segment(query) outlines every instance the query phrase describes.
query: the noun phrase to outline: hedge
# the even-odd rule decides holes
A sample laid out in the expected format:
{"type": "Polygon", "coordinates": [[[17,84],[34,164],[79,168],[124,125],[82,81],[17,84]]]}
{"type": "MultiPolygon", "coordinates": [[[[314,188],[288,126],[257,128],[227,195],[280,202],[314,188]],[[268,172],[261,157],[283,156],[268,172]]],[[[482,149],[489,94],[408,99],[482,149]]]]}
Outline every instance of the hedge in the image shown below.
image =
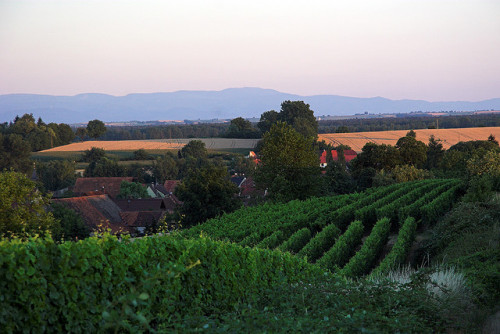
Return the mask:
{"type": "Polygon", "coordinates": [[[255,247],[266,249],[273,249],[275,248],[282,243],[285,238],[283,232],[278,230],[269,236],[265,238],[259,243],[255,247]]]}
{"type": "Polygon", "coordinates": [[[55,332],[70,332],[83,333],[104,332],[108,327],[132,332],[147,331],[159,323],[166,324],[178,321],[185,315],[204,315],[216,312],[233,310],[239,302],[251,303],[257,292],[281,282],[297,282],[311,275],[323,275],[323,270],[287,253],[246,248],[205,239],[181,240],[169,236],[120,241],[111,235],[100,238],[90,238],[82,241],[57,244],[50,239],[22,241],[0,241],[0,327],[4,333],[28,332],[32,333],[55,332]]]}

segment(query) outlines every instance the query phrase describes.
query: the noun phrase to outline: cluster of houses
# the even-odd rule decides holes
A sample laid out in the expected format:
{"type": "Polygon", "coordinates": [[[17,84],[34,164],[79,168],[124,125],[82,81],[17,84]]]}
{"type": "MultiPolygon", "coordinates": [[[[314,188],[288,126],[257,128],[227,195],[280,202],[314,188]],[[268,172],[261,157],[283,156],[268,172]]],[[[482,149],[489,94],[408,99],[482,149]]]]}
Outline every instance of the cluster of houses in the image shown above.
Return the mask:
{"type": "Polygon", "coordinates": [[[142,235],[149,228],[155,227],[168,214],[172,214],[177,206],[182,204],[173,193],[179,182],[178,180],[168,180],[163,184],[152,184],[147,186],[147,191],[151,198],[139,199],[118,199],[122,181],[133,182],[133,177],[89,177],[87,178],[78,178],[72,190],[75,197],[65,198],[54,198],[53,202],[61,204],[72,209],[81,215],[87,226],[93,231],[103,229],[109,229],[113,233],[128,233],[132,235],[142,235]]]}
{"type": "MultiPolygon", "coordinates": [[[[70,208],[80,214],[90,230],[94,231],[108,228],[113,233],[128,233],[134,236],[144,234],[147,230],[155,227],[169,215],[174,213],[176,207],[183,203],[174,195],[174,190],[180,182],[179,180],[168,180],[163,184],[153,184],[147,185],[147,192],[150,198],[138,199],[118,199],[122,181],[133,182],[133,177],[83,177],[77,179],[72,191],[75,197],[65,198],[57,198],[58,192],[54,193],[53,201],[70,208]]],[[[253,178],[234,174],[230,179],[239,189],[238,197],[247,205],[257,198],[266,196],[266,191],[257,190],[253,178]]],[[[357,156],[356,152],[352,150],[343,151],[345,162],[349,162],[357,156]]],[[[328,151],[324,150],[320,157],[320,167],[325,168],[327,164],[327,157],[328,151]]],[[[335,150],[331,150],[330,154],[333,161],[339,161],[339,153],[335,150]]],[[[251,151],[248,158],[253,158],[257,165],[260,161],[255,153],[251,151]]]]}

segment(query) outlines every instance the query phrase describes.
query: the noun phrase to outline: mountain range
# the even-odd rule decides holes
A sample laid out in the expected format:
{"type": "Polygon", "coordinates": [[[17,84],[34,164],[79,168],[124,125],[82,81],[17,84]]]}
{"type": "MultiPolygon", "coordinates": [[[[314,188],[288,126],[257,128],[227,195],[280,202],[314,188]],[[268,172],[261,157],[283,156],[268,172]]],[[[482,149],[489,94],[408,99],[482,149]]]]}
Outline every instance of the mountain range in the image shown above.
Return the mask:
{"type": "Polygon", "coordinates": [[[46,122],[82,123],[94,119],[98,119],[108,122],[166,120],[229,119],[241,116],[245,118],[259,117],[264,112],[273,109],[279,111],[281,103],[286,100],[300,100],[309,104],[316,116],[329,115],[336,116],[351,115],[368,112],[372,114],[395,113],[408,113],[414,111],[430,112],[445,111],[500,110],[500,98],[496,98],[477,102],[460,101],[450,102],[430,102],[422,100],[391,100],[383,97],[361,98],[332,95],[322,95],[304,96],[285,93],[270,89],[252,88],[230,88],[219,91],[181,91],[165,93],[137,93],[121,96],[91,93],[72,96],[62,96],[27,94],[14,94],[0,95],[0,122],[7,122],[26,113],[32,113],[36,118],[40,117],[46,122]]]}

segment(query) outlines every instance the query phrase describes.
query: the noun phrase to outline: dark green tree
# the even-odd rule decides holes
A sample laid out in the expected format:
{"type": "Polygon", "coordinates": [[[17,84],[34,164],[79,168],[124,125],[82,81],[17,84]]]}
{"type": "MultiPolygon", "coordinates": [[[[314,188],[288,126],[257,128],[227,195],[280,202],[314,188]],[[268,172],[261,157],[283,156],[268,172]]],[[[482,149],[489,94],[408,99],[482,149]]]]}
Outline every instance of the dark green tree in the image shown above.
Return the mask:
{"type": "Polygon", "coordinates": [[[400,138],[396,144],[396,147],[399,151],[403,164],[413,165],[420,169],[424,164],[427,159],[427,146],[422,142],[417,140],[411,133],[411,131],[404,137],[400,138]]]}
{"type": "Polygon", "coordinates": [[[434,169],[439,167],[443,159],[443,158],[445,151],[442,144],[440,139],[436,139],[432,134],[429,139],[429,142],[427,146],[427,158],[426,163],[425,165],[426,169],[434,169]]]}
{"type": "Polygon", "coordinates": [[[326,184],[328,193],[339,194],[345,194],[350,193],[356,190],[356,185],[352,177],[346,169],[345,164],[335,161],[328,161],[327,159],[328,164],[326,168],[326,174],[324,178],[326,184]]]}
{"type": "Polygon", "coordinates": [[[76,129],[75,134],[80,140],[81,141],[83,141],[87,135],[87,129],[83,127],[81,127],[76,129]]]}
{"type": "Polygon", "coordinates": [[[229,128],[226,137],[233,138],[259,138],[259,131],[252,126],[251,122],[241,117],[236,118],[231,120],[229,128]]]}
{"type": "Polygon", "coordinates": [[[32,168],[32,163],[30,159],[31,148],[28,142],[23,140],[22,136],[18,134],[5,134],[0,133],[0,171],[12,168],[13,170],[26,173],[32,168]]]}
{"type": "Polygon", "coordinates": [[[161,182],[162,183],[166,180],[173,180],[177,179],[179,171],[179,167],[176,161],[171,154],[166,154],[156,159],[153,163],[153,174],[157,182],[161,182]]]}
{"type": "Polygon", "coordinates": [[[181,222],[184,227],[200,223],[207,219],[215,217],[223,213],[232,212],[241,206],[241,201],[235,196],[238,192],[238,188],[229,180],[229,176],[226,169],[222,167],[210,166],[205,166],[196,170],[191,170],[186,178],[176,187],[175,194],[183,203],[178,212],[181,222]]]}
{"type": "Polygon", "coordinates": [[[147,188],[143,185],[139,183],[134,182],[122,181],[121,185],[120,186],[120,192],[118,196],[118,198],[123,199],[137,199],[150,198],[150,196],[147,191],[147,188]]]}
{"type": "Polygon", "coordinates": [[[108,158],[103,158],[97,161],[93,161],[85,168],[84,175],[86,177],[117,177],[126,176],[126,169],[118,164],[116,161],[108,158]]]}
{"type": "Polygon", "coordinates": [[[27,178],[25,174],[12,171],[0,172],[0,209],[0,237],[5,236],[9,237],[14,235],[22,237],[36,233],[42,234],[52,229],[55,222],[53,215],[45,211],[45,207],[48,206],[49,199],[41,194],[36,188],[35,183],[27,178]]]}
{"type": "Polygon", "coordinates": [[[279,113],[274,110],[269,110],[271,111],[267,111],[262,114],[261,115],[260,120],[257,125],[261,132],[264,133],[268,132],[271,128],[272,125],[278,122],[279,118],[279,113]]]}
{"type": "Polygon", "coordinates": [[[38,163],[36,166],[37,172],[37,176],[44,186],[46,190],[53,191],[65,188],[74,184],[76,179],[75,172],[75,163],[67,160],[55,160],[44,163],[38,163]]]}
{"type": "Polygon", "coordinates": [[[136,160],[147,160],[151,159],[151,157],[147,152],[147,151],[143,149],[140,149],[133,152],[133,159],[136,160]]]}
{"type": "Polygon", "coordinates": [[[271,198],[278,201],[287,201],[295,199],[304,199],[318,194],[321,185],[321,181],[319,177],[320,172],[318,156],[310,140],[299,133],[290,125],[283,122],[279,122],[272,126],[270,131],[264,134],[262,150],[260,151],[261,161],[255,173],[255,178],[259,187],[263,189],[268,189],[271,198]]]}
{"type": "Polygon", "coordinates": [[[208,154],[208,152],[206,148],[204,143],[200,140],[190,140],[180,151],[180,153],[181,157],[185,158],[189,156],[191,157],[198,158],[206,158],[208,154]]]}
{"type": "Polygon", "coordinates": [[[311,138],[315,141],[317,140],[318,128],[318,123],[315,116],[313,111],[310,108],[309,104],[307,104],[302,101],[284,101],[281,105],[281,110],[279,116],[279,120],[287,123],[292,126],[295,130],[306,138],[311,138]]]}
{"type": "Polygon", "coordinates": [[[54,240],[80,240],[89,237],[90,231],[88,227],[85,223],[83,219],[78,213],[71,209],[61,204],[51,203],[51,212],[54,217],[56,222],[53,226],[51,230],[52,236],[54,240]]]}
{"type": "Polygon", "coordinates": [[[95,147],[91,147],[91,149],[87,150],[84,151],[82,155],[82,160],[85,162],[96,162],[106,157],[106,153],[104,149],[95,147]]]}
{"type": "Polygon", "coordinates": [[[102,121],[95,119],[96,120],[89,121],[86,128],[88,136],[96,139],[101,136],[105,134],[107,129],[106,129],[105,125],[102,121]]]}

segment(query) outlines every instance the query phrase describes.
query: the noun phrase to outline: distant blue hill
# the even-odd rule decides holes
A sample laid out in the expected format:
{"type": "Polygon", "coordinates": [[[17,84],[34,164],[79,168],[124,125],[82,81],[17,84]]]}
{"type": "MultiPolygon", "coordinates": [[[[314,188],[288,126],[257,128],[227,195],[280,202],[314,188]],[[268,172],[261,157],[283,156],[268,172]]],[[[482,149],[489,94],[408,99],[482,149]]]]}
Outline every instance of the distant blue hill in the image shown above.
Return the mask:
{"type": "Polygon", "coordinates": [[[12,121],[17,114],[32,113],[36,118],[41,117],[46,122],[60,122],[69,123],[86,122],[93,119],[99,119],[105,121],[133,121],[168,120],[229,119],[241,116],[245,118],[258,117],[264,112],[273,109],[279,111],[281,103],[286,100],[302,100],[310,105],[316,116],[324,115],[341,116],[367,112],[372,113],[405,113],[413,111],[466,111],[500,109],[500,98],[476,102],[459,101],[455,102],[431,102],[420,100],[392,100],[380,97],[370,98],[361,98],[327,95],[302,96],[284,93],[269,89],[253,88],[232,88],[219,91],[181,91],[166,93],[131,94],[124,96],[115,96],[103,94],[81,94],[73,96],[60,96],[25,94],[0,95],[0,122],[12,121]]]}

